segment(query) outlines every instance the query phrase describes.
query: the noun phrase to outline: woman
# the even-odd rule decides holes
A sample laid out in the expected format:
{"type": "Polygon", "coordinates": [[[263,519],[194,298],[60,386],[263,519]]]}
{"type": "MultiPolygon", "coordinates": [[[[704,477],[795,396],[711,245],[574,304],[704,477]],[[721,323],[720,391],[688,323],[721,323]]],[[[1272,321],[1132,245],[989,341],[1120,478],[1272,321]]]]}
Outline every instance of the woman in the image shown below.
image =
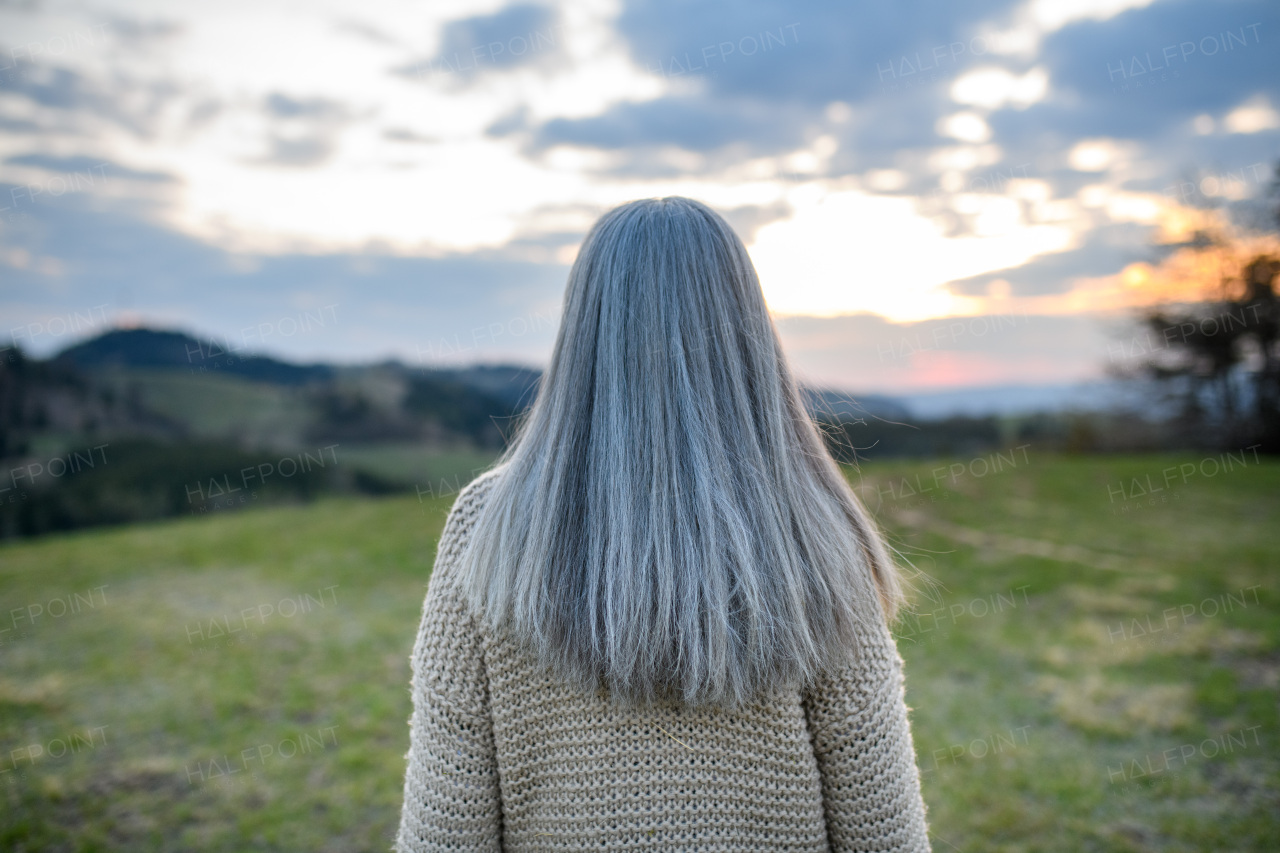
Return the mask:
{"type": "Polygon", "coordinates": [[[536,400],[504,456],[458,495],[442,534],[413,653],[411,738],[397,850],[928,850],[926,823],[903,691],[902,661],[887,627],[903,597],[888,550],[807,418],[744,245],[724,220],[699,201],[672,197],[631,202],[604,215],[590,230],[570,273],[562,325],[536,400]]]}

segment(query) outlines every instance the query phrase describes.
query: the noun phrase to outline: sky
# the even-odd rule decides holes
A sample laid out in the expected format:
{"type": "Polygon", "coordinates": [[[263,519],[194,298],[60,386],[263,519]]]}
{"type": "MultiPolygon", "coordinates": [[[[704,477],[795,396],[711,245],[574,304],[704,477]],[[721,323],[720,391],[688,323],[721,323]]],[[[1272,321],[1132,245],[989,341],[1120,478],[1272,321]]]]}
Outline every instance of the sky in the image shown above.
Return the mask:
{"type": "Polygon", "coordinates": [[[999,385],[1072,383],[1103,375],[1130,335],[1135,307],[1162,296],[1153,273],[1211,207],[1246,208],[1264,198],[1280,148],[1280,4],[1239,0],[1001,0],[876,3],[611,0],[553,3],[221,0],[217,3],[0,1],[0,334],[41,357],[116,325],[186,329],[238,349],[300,360],[371,361],[395,357],[413,364],[548,363],[569,266],[587,229],[602,212],[630,199],[678,194],[701,199],[723,213],[746,242],[787,351],[803,381],[843,390],[886,393],[999,385]]]}

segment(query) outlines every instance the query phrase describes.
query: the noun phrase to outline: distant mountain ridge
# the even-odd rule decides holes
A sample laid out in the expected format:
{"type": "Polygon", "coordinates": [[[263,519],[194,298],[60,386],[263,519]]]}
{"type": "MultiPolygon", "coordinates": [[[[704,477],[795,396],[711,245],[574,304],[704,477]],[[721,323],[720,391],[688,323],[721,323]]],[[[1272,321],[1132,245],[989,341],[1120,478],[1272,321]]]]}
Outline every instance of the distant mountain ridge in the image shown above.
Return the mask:
{"type": "MultiPolygon", "coordinates": [[[[296,386],[329,381],[342,372],[376,369],[430,377],[438,381],[461,384],[518,410],[531,403],[543,371],[537,368],[515,365],[473,365],[465,367],[412,367],[393,360],[360,367],[338,366],[324,363],[296,364],[268,356],[227,349],[224,344],[177,330],[137,328],[112,330],[67,348],[55,355],[52,361],[91,371],[109,368],[169,369],[195,373],[215,372],[270,384],[296,386]]],[[[872,394],[855,396],[830,389],[802,387],[802,395],[811,414],[829,418],[905,420],[912,414],[901,400],[885,395],[872,394]]]]}
{"type": "Polygon", "coordinates": [[[69,363],[83,370],[95,370],[114,367],[165,369],[179,369],[194,372],[216,371],[257,381],[288,385],[301,385],[311,381],[330,379],[335,369],[325,364],[299,365],[262,355],[243,354],[213,340],[202,340],[184,332],[143,328],[112,330],[64,349],[53,358],[55,362],[69,363]]]}

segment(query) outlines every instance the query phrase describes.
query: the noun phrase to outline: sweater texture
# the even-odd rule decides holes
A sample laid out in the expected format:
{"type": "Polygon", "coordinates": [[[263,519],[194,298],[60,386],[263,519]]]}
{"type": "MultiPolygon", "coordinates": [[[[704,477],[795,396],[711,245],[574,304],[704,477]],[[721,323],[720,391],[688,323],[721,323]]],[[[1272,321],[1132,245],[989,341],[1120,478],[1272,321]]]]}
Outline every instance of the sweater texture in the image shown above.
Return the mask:
{"type": "Polygon", "coordinates": [[[928,851],[925,811],[904,697],[903,663],[886,625],[862,631],[856,660],[804,689],[767,695],[735,711],[667,703],[632,709],[612,702],[604,692],[586,693],[563,682],[509,638],[490,635],[468,610],[453,569],[497,473],[490,470],[459,493],[444,525],[411,659],[413,705],[402,814],[394,851],[567,851],[586,850],[789,851],[928,851]]]}

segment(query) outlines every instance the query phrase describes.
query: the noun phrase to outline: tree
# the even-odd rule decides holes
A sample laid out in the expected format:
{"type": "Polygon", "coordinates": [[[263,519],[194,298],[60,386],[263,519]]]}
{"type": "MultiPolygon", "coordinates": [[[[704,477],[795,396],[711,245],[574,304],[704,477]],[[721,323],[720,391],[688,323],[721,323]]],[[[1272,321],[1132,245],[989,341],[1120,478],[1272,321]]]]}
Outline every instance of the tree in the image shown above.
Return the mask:
{"type": "MultiPolygon", "coordinates": [[[[1280,254],[1273,241],[1249,239],[1226,228],[1199,232],[1184,247],[1206,263],[1189,265],[1206,278],[1217,276],[1217,282],[1204,281],[1207,298],[1193,304],[1159,305],[1145,309],[1140,319],[1149,345],[1135,372],[1156,381],[1176,407],[1175,421],[1184,431],[1184,439],[1200,445],[1235,448],[1254,445],[1268,453],[1280,453],[1280,254]]],[[[1280,193],[1280,162],[1277,166],[1271,195],[1280,193]]],[[[1276,209],[1274,222],[1280,226],[1280,208],[1276,209]]]]}

